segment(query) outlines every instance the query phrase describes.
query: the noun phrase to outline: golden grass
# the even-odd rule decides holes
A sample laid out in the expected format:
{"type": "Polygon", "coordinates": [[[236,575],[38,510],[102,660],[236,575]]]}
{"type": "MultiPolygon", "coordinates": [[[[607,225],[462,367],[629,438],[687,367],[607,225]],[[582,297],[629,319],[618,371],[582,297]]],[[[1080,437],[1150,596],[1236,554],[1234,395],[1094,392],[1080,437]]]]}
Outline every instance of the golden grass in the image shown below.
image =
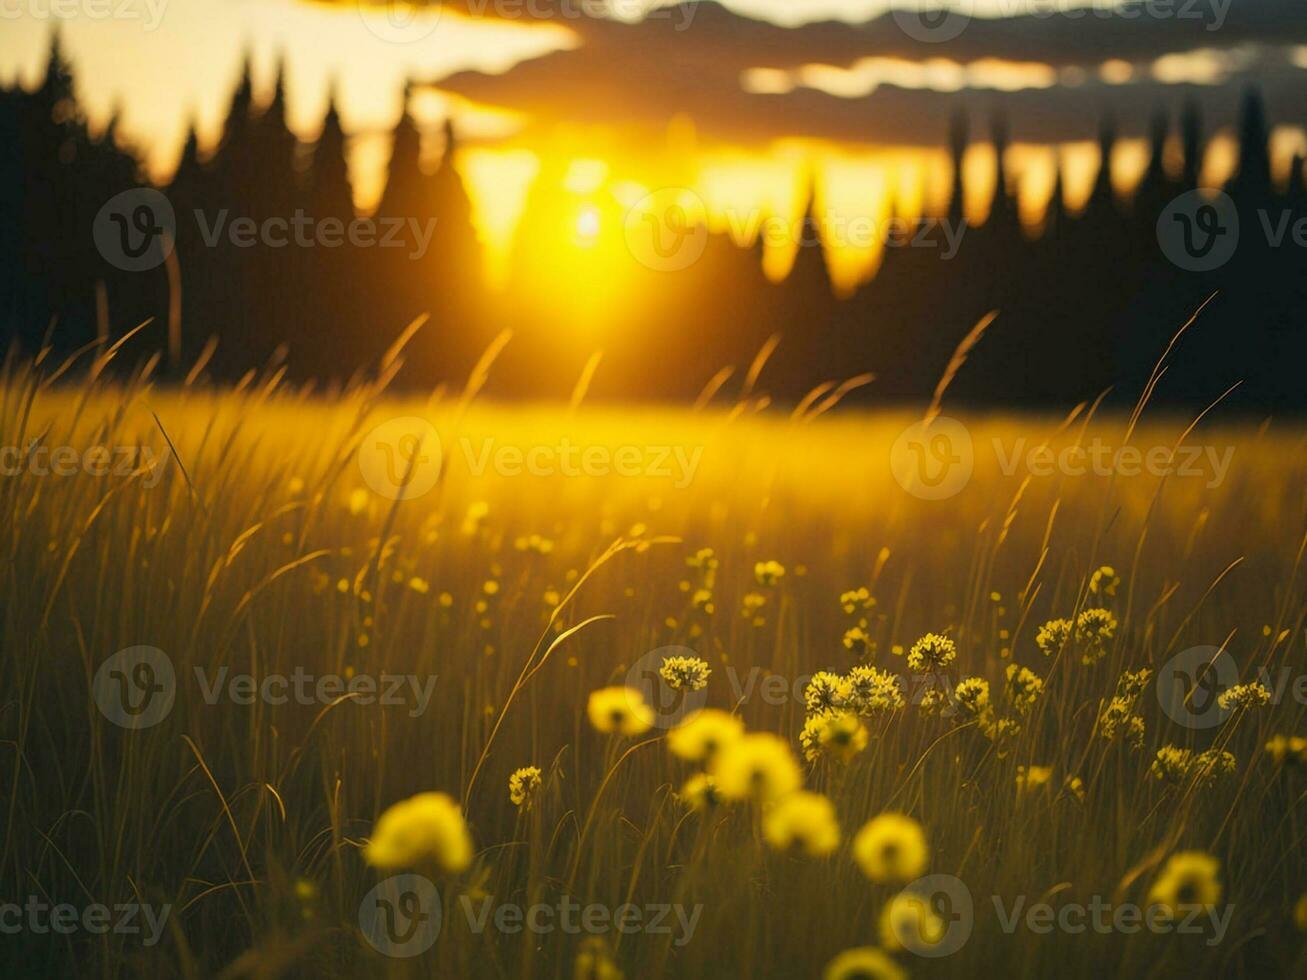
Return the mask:
{"type": "MultiPolygon", "coordinates": [[[[15,963],[34,975],[571,977],[584,935],[471,932],[458,898],[703,906],[693,939],[612,933],[604,946],[628,977],[815,977],[845,948],[878,944],[877,920],[896,890],[866,881],[848,853],[856,829],[883,810],[910,813],[926,827],[931,871],[959,876],[977,899],[975,930],[962,950],[938,960],[899,954],[914,976],[1285,976],[1306,965],[1291,911],[1304,885],[1302,776],[1276,770],[1260,747],[1274,734],[1303,734],[1303,706],[1291,697],[1207,731],[1179,727],[1145,694],[1145,746],[1137,752],[1093,737],[1095,717],[1123,668],[1158,667],[1189,646],[1225,644],[1242,669],[1305,670],[1302,550],[1307,461],[1301,426],[1202,423],[1185,442],[1235,449],[1226,479],[1005,475],[991,443],[1121,444],[1127,418],[965,417],[976,449],[976,474],[958,496],[935,502],[906,494],[889,472],[889,449],[912,416],[838,411],[804,422],[755,401],[692,412],[389,399],[377,385],[320,401],[254,378],[237,392],[65,377],[49,387],[31,367],[10,366],[0,392],[3,446],[147,446],[165,469],[131,476],[6,476],[0,484],[5,550],[0,648],[4,894],[78,903],[142,901],[173,906],[164,938],[148,949],[133,935],[5,936],[15,963]],[[962,720],[923,717],[915,706],[871,721],[871,744],[850,763],[805,765],[806,786],[833,799],[845,840],[830,858],[769,851],[750,805],[691,815],[673,794],[694,769],[669,755],[658,728],[630,741],[597,734],[584,717],[587,698],[660,646],[690,646],[713,667],[706,701],[795,744],[804,720],[802,677],[850,668],[840,592],[861,586],[877,599],[867,621],[877,665],[906,674],[900,649],[927,632],[948,633],[960,648],[954,676],[984,675],[999,692],[1006,663],[1025,664],[1046,680],[1046,694],[1004,755],[962,720]],[[360,852],[385,807],[424,790],[442,790],[464,803],[477,854],[466,873],[439,876],[446,922],[433,949],[412,961],[382,957],[361,940],[358,903],[380,878],[360,852]],[[1217,947],[1196,936],[1002,933],[989,896],[1141,902],[1168,855],[1188,848],[1216,855],[1233,920],[1217,947]],[[255,674],[398,673],[437,677],[427,710],[351,703],[206,703],[194,668],[255,674]],[[472,474],[462,445],[557,446],[564,437],[579,446],[703,449],[694,477],[472,474]],[[399,504],[365,487],[357,444],[376,423],[410,414],[428,418],[440,435],[446,465],[431,492],[399,504]],[[90,687],[104,659],[135,643],[163,649],[177,668],[176,706],[158,726],[130,732],[98,711],[90,687]],[[1043,621],[1087,606],[1087,579],[1103,563],[1120,572],[1117,639],[1096,667],[1038,653],[1033,635],[1043,621]],[[1238,769],[1218,790],[1167,788],[1146,775],[1157,747],[1230,749],[1238,769]],[[522,813],[508,801],[508,775],[529,764],[544,771],[543,796],[522,813]],[[718,561],[710,615],[692,602],[703,581],[686,557],[711,547],[718,561]],[[1018,766],[1052,766],[1047,791],[1017,795],[1018,766]],[[755,582],[754,563],[776,559],[787,572],[774,587],[755,582]],[[762,696],[763,678],[775,675],[788,696],[762,696]],[[1084,801],[1060,790],[1069,776],[1082,778],[1084,801]],[[750,592],[766,599],[753,615],[740,612],[750,592]]],[[[1171,446],[1188,424],[1143,414],[1130,444],[1171,446]]]]}

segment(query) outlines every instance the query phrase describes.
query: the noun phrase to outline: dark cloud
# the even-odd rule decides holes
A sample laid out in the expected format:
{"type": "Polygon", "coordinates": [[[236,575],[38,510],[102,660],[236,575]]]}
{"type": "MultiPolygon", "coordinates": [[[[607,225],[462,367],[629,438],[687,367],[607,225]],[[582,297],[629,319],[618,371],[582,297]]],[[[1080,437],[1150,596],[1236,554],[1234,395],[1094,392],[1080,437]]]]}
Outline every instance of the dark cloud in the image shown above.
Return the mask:
{"type": "Polygon", "coordinates": [[[1160,107],[1174,112],[1185,97],[1200,97],[1213,126],[1231,122],[1241,87],[1253,79],[1265,89],[1273,118],[1296,123],[1304,118],[1307,72],[1286,63],[1282,48],[1267,50],[1223,86],[1164,85],[1150,80],[1124,85],[1107,85],[1097,81],[1012,92],[976,90],[948,93],[882,85],[868,96],[849,99],[808,88],[772,95],[748,93],[741,86],[742,73],[754,67],[789,68],[816,62],[844,67],[868,56],[891,56],[914,60],[940,56],[967,63],[983,58],[1041,62],[1055,66],[1096,65],[1113,58],[1142,62],[1170,53],[1270,42],[1280,45],[1307,40],[1307,2],[1295,0],[1160,0],[1108,15],[1101,11],[970,21],[958,36],[945,44],[914,41],[889,13],[859,26],[827,21],[789,29],[744,17],[711,2],[668,8],[637,24],[576,15],[562,20],[580,36],[579,47],[520,63],[501,75],[465,71],[433,82],[437,87],[483,103],[525,111],[541,126],[561,122],[663,128],[674,116],[687,115],[710,138],[752,141],[794,136],[891,143],[937,144],[944,135],[949,117],[962,105],[980,113],[1002,107],[1010,116],[1014,139],[1076,140],[1091,135],[1097,118],[1109,112],[1126,132],[1143,132],[1147,117],[1160,107]]]}

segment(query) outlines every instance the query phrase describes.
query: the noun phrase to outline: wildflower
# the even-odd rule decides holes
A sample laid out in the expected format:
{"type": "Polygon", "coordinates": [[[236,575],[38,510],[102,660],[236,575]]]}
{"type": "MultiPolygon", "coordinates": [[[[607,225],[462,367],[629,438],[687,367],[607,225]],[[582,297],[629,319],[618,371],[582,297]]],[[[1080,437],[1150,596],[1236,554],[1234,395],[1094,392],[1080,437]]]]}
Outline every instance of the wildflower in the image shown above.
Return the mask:
{"type": "Polygon", "coordinates": [[[755,578],[759,585],[767,587],[775,586],[779,580],[785,575],[785,568],[778,562],[774,560],[770,560],[762,562],[756,562],[754,570],[755,578]]]}
{"type": "Polygon", "coordinates": [[[711,590],[706,588],[700,588],[695,591],[691,598],[692,606],[711,616],[715,611],[715,605],[713,601],[713,594],[711,590]]]}
{"type": "Polygon", "coordinates": [[[1116,689],[1116,696],[1127,700],[1134,701],[1145,690],[1152,675],[1152,671],[1146,667],[1134,672],[1124,671],[1118,679],[1116,689]]]}
{"type": "Polygon", "coordinates": [[[862,665],[853,667],[846,677],[842,692],[849,708],[861,715],[869,715],[880,712],[901,709],[904,705],[903,684],[900,678],[894,674],[871,666],[862,665]]]}
{"type": "Polygon", "coordinates": [[[624,975],[613,959],[606,943],[602,937],[591,935],[581,942],[574,965],[573,980],[624,980],[624,975]]]}
{"type": "Polygon", "coordinates": [[[840,604],[844,612],[850,615],[859,610],[868,610],[875,606],[876,601],[871,595],[868,587],[861,587],[843,592],[840,597],[840,604]]]}
{"type": "Polygon", "coordinates": [[[799,766],[788,743],[780,737],[770,733],[756,733],[741,737],[725,746],[712,760],[711,774],[723,798],[733,800],[750,798],[764,801],[778,799],[799,788],[802,779],[799,766]]]}
{"type": "Polygon", "coordinates": [[[1044,681],[1028,668],[1011,663],[1006,669],[1007,688],[1006,695],[1009,702],[1018,713],[1027,714],[1043,692],[1044,681]]]}
{"type": "Polygon", "coordinates": [[[1205,852],[1195,851],[1178,852],[1170,857],[1148,894],[1148,904],[1159,906],[1172,917],[1179,911],[1196,907],[1210,908],[1221,899],[1222,889],[1218,879],[1219,861],[1205,852]]]}
{"type": "Polygon", "coordinates": [[[764,621],[758,614],[766,602],[766,596],[756,592],[750,592],[742,597],[741,615],[744,619],[752,618],[754,625],[762,625],[764,621]]]}
{"type": "Polygon", "coordinates": [[[809,716],[800,737],[806,759],[811,762],[824,753],[846,764],[866,747],[870,736],[858,717],[851,712],[844,711],[830,714],[809,716]]]}
{"type": "Polygon", "coordinates": [[[932,687],[924,691],[918,701],[919,710],[926,716],[941,715],[951,706],[951,702],[946,691],[932,687]]]}
{"type": "Polygon", "coordinates": [[[473,846],[464,818],[456,802],[446,794],[435,792],[424,792],[392,805],[378,818],[373,834],[365,849],[364,857],[371,866],[389,870],[416,866],[429,859],[447,873],[459,873],[471,863],[473,846]]]}
{"type": "Polygon", "coordinates": [[[711,809],[721,803],[721,796],[712,777],[704,773],[696,773],[685,782],[677,795],[680,800],[693,811],[703,811],[711,809]]]}
{"type": "Polygon", "coordinates": [[[867,659],[874,656],[876,647],[874,640],[860,624],[847,630],[842,637],[842,643],[845,649],[855,653],[862,658],[867,659]]]}
{"type": "Polygon", "coordinates": [[[1271,755],[1274,764],[1278,766],[1288,762],[1301,766],[1307,766],[1307,738],[1296,736],[1288,736],[1278,735],[1271,738],[1265,745],[1265,751],[1271,755]]]}
{"type": "Polygon", "coordinates": [[[955,643],[946,636],[932,633],[928,633],[915,642],[906,657],[909,668],[918,672],[933,672],[943,669],[955,660],[957,652],[955,643]]]}
{"type": "Polygon", "coordinates": [[[687,557],[686,562],[687,566],[706,571],[710,571],[718,568],[718,560],[715,556],[713,548],[706,547],[697,550],[694,555],[687,557]]]}
{"type": "Polygon", "coordinates": [[[800,849],[809,856],[820,857],[828,855],[838,847],[840,840],[840,829],[832,802],[824,795],[805,791],[799,791],[790,794],[768,808],[763,816],[763,834],[769,844],[777,850],[800,849]]]}
{"type": "Polygon", "coordinates": [[[910,881],[920,876],[926,867],[930,852],[920,823],[910,817],[896,813],[884,813],[867,822],[854,837],[852,852],[855,860],[869,879],[878,883],[910,881]]]}
{"type": "Polygon", "coordinates": [[[972,717],[979,717],[990,705],[990,690],[988,681],[980,677],[968,677],[961,681],[954,689],[953,695],[955,703],[961,708],[964,713],[972,717]]]}
{"type": "Polygon", "coordinates": [[[1016,782],[1018,793],[1022,794],[1034,791],[1048,782],[1052,773],[1052,767],[1032,765],[1028,767],[1019,765],[1017,773],[1016,782]]]}
{"type": "Polygon", "coordinates": [[[888,955],[880,949],[868,946],[848,949],[837,955],[827,966],[823,975],[823,980],[907,980],[908,974],[888,955]]]}
{"type": "Polygon", "coordinates": [[[886,949],[895,952],[905,948],[915,951],[923,946],[934,946],[943,940],[948,931],[948,925],[936,912],[927,896],[905,891],[898,894],[885,906],[880,919],[879,927],[881,942],[886,949]]]}
{"type": "Polygon", "coordinates": [[[1092,574],[1089,585],[1089,589],[1092,594],[1099,596],[1114,597],[1121,580],[1112,566],[1103,565],[1092,574]]]}
{"type": "Polygon", "coordinates": [[[1071,796],[1081,803],[1085,802],[1086,790],[1082,779],[1078,776],[1067,776],[1063,785],[1063,794],[1071,796]]]}
{"type": "Polygon", "coordinates": [[[542,782],[540,768],[533,766],[516,769],[509,778],[509,793],[511,802],[515,805],[520,807],[532,799],[541,786],[542,782]]]}
{"type": "Polygon", "coordinates": [[[1192,768],[1192,776],[1200,785],[1209,786],[1234,773],[1237,765],[1236,757],[1228,751],[1213,749],[1209,749],[1196,756],[1192,768]]]}
{"type": "Polygon", "coordinates": [[[679,758],[689,761],[700,761],[710,759],[725,746],[739,739],[744,733],[744,723],[740,718],[722,710],[709,708],[693,711],[667,734],[668,749],[679,758]]]}
{"type": "Polygon", "coordinates": [[[1270,700],[1270,691],[1259,682],[1253,682],[1244,684],[1238,684],[1221,693],[1217,699],[1220,709],[1228,711],[1238,709],[1245,710],[1266,705],[1270,700]]]}
{"type": "Polygon", "coordinates": [[[848,682],[837,674],[826,671],[818,671],[810,679],[805,689],[804,695],[806,707],[810,713],[817,714],[831,712],[841,709],[847,701],[849,690],[848,682]]]}
{"type": "Polygon", "coordinates": [[[1072,624],[1068,619],[1060,618],[1045,622],[1038,630],[1036,636],[1036,644],[1045,656],[1051,656],[1059,651],[1066,643],[1072,633],[1072,624]]]}
{"type": "Polygon", "coordinates": [[[674,656],[664,658],[659,672],[664,681],[675,690],[700,690],[706,686],[711,670],[705,661],[697,657],[674,656]]]}
{"type": "Polygon", "coordinates": [[[1106,655],[1109,643],[1115,635],[1118,623],[1110,611],[1102,607],[1083,610],[1077,619],[1074,634],[1075,638],[1081,649],[1082,664],[1091,665],[1099,661],[1106,655]]]}
{"type": "Polygon", "coordinates": [[[1111,741],[1119,738],[1131,747],[1136,749],[1141,747],[1145,734],[1145,725],[1143,717],[1133,713],[1133,700],[1114,696],[1100,712],[1097,731],[1102,738],[1111,741]]]}
{"type": "Polygon", "coordinates": [[[1193,763],[1193,753],[1189,750],[1180,748],[1173,745],[1167,745],[1158,750],[1149,771],[1150,775],[1157,780],[1179,785],[1187,779],[1193,763]]]}
{"type": "Polygon", "coordinates": [[[649,729],[653,723],[654,713],[645,702],[640,691],[627,687],[614,686],[593,691],[589,697],[587,709],[591,724],[601,733],[619,733],[625,736],[637,736],[649,729]]]}

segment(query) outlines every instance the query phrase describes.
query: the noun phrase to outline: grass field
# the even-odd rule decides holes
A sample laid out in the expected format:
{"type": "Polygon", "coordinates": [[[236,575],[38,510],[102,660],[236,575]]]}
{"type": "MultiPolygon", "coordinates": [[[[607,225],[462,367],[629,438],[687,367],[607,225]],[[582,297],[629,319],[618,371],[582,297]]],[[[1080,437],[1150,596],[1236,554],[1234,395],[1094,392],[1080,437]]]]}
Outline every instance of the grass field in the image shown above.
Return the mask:
{"type": "Polygon", "coordinates": [[[846,949],[880,948],[836,963],[829,976],[1300,976],[1307,972],[1302,743],[1266,750],[1273,737],[1307,735],[1302,699],[1307,436],[1294,422],[1246,423],[1159,418],[963,416],[975,472],[941,500],[904,489],[890,463],[911,414],[776,409],[750,390],[684,410],[495,406],[470,391],[403,401],[376,384],[317,398],[253,377],[237,391],[103,378],[11,363],[1,385],[3,563],[0,567],[2,898],[22,910],[0,914],[6,976],[313,977],[820,977],[846,949]],[[707,766],[726,798],[711,807],[687,784],[703,767],[669,752],[669,733],[696,706],[717,708],[786,743],[752,740],[756,772],[738,743],[723,745],[707,766]],[[1246,689],[1223,709],[1206,682],[1169,702],[1172,674],[1202,660],[1266,681],[1270,704],[1246,689]],[[1075,447],[1173,447],[1192,465],[1168,474],[1079,465],[1075,447]],[[864,664],[903,678],[897,693],[854,708],[837,678],[864,664]],[[665,656],[699,656],[711,671],[703,689],[675,691],[657,674],[665,656]],[[377,832],[383,811],[420,792],[446,793],[464,812],[472,850],[463,854],[458,815],[426,797],[377,832]],[[597,731],[617,720],[590,693],[632,685],[653,710],[615,701],[628,735],[597,731]],[[1097,609],[1089,631],[1037,642],[1045,622],[1097,609]],[[509,775],[534,765],[542,778],[520,807],[510,799],[509,775]],[[831,800],[839,840],[823,802],[785,793],[792,756],[807,790],[831,800]],[[1122,907],[1173,909],[1141,927],[1122,907]],[[1145,668],[1151,676],[1119,689],[1121,673],[1145,668]],[[860,828],[885,812],[911,821],[860,828]]]}

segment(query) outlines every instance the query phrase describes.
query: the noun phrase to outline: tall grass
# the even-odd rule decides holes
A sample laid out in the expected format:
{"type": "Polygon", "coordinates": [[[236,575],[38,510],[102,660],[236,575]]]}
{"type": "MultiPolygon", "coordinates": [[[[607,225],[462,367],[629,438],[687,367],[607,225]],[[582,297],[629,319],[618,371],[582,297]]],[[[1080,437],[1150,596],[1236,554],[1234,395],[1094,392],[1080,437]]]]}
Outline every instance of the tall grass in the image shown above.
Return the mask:
{"type": "Polygon", "coordinates": [[[1221,486],[1190,478],[1005,475],[991,443],[1174,445],[1189,421],[1166,418],[966,416],[977,451],[972,481],[949,501],[917,500],[891,478],[887,452],[910,416],[832,411],[788,413],[767,407],[754,371],[734,408],[719,384],[696,411],[585,406],[501,408],[461,392],[407,400],[386,395],[386,376],[321,397],[254,374],[234,389],[155,386],[150,366],[111,382],[103,356],[91,366],[8,361],[0,387],[0,445],[147,447],[164,468],[117,475],[38,476],[25,467],[0,481],[4,560],[0,567],[0,796],[4,810],[0,873],[5,900],[169,904],[173,910],[157,946],[130,935],[6,934],[0,956],[21,976],[571,977],[583,935],[471,932],[458,899],[703,905],[694,937],[610,934],[606,947],[628,977],[814,977],[843,948],[877,944],[876,918],[894,891],[865,881],[844,847],[825,860],[768,851],[748,805],[690,814],[674,794],[691,770],[668,755],[660,731],[618,742],[587,725],[585,699],[659,646],[690,646],[714,668],[707,701],[794,742],[803,723],[802,676],[852,666],[839,594],[866,585],[877,602],[867,616],[878,665],[905,672],[900,651],[926,632],[948,632],[959,644],[959,673],[987,676],[997,692],[1010,661],[1044,676],[1047,691],[1025,729],[1001,754],[972,725],[907,708],[875,722],[871,745],[846,768],[824,761],[806,768],[807,785],[833,797],[846,838],[877,812],[909,812],[927,828],[933,871],[959,876],[977,899],[976,929],[962,950],[941,959],[901,958],[916,976],[1284,976],[1307,968],[1291,911],[1304,887],[1302,775],[1276,769],[1261,749],[1271,734],[1304,734],[1303,706],[1291,698],[1202,732],[1174,724],[1147,692],[1145,746],[1137,751],[1094,737],[1095,718],[1123,669],[1160,665],[1186,647],[1224,644],[1244,669],[1305,671],[1303,553],[1307,456],[1301,427],[1202,422],[1185,442],[1237,448],[1221,486]],[[394,801],[434,788],[461,800],[478,849],[472,869],[440,880],[446,920],[434,948],[412,961],[382,957],[361,940],[358,903],[379,878],[359,853],[379,814],[394,801]],[[1162,861],[1179,848],[1216,854],[1233,922],[1219,946],[1191,936],[1002,933],[988,895],[1140,901],[1162,861]],[[704,448],[694,478],[472,475],[459,444],[555,445],[564,437],[579,445],[704,448]],[[438,677],[430,705],[290,704],[206,702],[193,669],[206,673],[389,672],[438,677]],[[432,492],[400,503],[367,490],[355,458],[362,435],[389,417],[425,416],[441,435],[446,465],[432,492]],[[114,652],[139,643],[163,649],[177,669],[176,705],[158,726],[132,732],[105,719],[90,693],[97,668],[114,652]],[[1108,656],[1093,668],[1036,650],[1036,627],[1089,605],[1088,576],[1108,563],[1124,580],[1111,604],[1121,624],[1108,656]],[[1163,744],[1232,750],[1238,770],[1216,790],[1165,786],[1147,776],[1154,751],[1163,744]],[[543,797],[521,813],[507,800],[508,773],[532,763],[546,772],[543,797]],[[710,614],[693,602],[700,578],[686,558],[704,547],[719,559],[710,614]],[[1017,794],[1018,766],[1052,766],[1046,792],[1017,794]],[[775,558],[788,572],[775,587],[758,586],[753,565],[775,558]],[[800,697],[762,697],[757,682],[773,674],[800,697]],[[1060,789],[1068,776],[1083,780],[1084,800],[1060,789]],[[754,614],[740,611],[750,592],[766,599],[754,614]]]}

